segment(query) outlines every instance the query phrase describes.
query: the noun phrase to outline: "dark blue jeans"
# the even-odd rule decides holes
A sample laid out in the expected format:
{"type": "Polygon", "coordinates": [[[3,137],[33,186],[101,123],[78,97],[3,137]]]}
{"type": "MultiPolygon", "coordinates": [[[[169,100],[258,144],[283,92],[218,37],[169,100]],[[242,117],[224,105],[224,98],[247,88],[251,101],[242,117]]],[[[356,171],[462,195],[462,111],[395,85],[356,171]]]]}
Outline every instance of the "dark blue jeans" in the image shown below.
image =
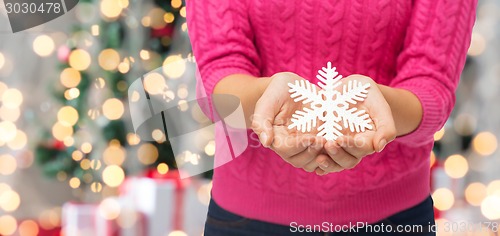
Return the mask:
{"type": "Polygon", "coordinates": [[[299,230],[295,227],[273,224],[246,218],[230,212],[220,207],[215,201],[211,200],[209,206],[207,218],[205,226],[205,236],[270,236],[293,235],[326,236],[369,235],[408,235],[431,236],[436,235],[433,227],[428,227],[435,224],[432,198],[429,196],[427,199],[415,206],[391,216],[381,221],[363,228],[354,228],[350,231],[345,229],[340,232],[298,232],[306,229],[299,230]]]}

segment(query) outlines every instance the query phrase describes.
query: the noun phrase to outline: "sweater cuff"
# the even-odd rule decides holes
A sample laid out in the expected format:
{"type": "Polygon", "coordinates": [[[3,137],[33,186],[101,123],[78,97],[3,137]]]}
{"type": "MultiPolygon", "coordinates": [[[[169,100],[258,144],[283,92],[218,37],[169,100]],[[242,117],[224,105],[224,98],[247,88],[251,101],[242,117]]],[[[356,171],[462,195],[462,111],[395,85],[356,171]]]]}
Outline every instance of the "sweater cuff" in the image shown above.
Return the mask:
{"type": "Polygon", "coordinates": [[[244,74],[256,76],[249,71],[242,68],[236,67],[227,67],[225,68],[212,68],[208,69],[203,73],[199,73],[206,76],[201,76],[198,80],[199,86],[201,83],[201,88],[197,89],[204,89],[206,97],[206,101],[208,102],[208,111],[205,106],[202,110],[209,116],[209,117],[213,122],[215,117],[213,111],[214,111],[212,101],[212,97],[213,91],[217,83],[226,77],[235,74],[244,74]]]}
{"type": "Polygon", "coordinates": [[[407,90],[416,95],[420,102],[422,107],[422,118],[420,123],[416,129],[410,133],[396,138],[395,141],[403,143],[409,146],[420,146],[434,141],[434,133],[442,127],[446,121],[448,114],[446,113],[447,109],[443,107],[441,95],[434,90],[431,86],[412,81],[412,82],[403,83],[396,86],[398,88],[407,90]]]}

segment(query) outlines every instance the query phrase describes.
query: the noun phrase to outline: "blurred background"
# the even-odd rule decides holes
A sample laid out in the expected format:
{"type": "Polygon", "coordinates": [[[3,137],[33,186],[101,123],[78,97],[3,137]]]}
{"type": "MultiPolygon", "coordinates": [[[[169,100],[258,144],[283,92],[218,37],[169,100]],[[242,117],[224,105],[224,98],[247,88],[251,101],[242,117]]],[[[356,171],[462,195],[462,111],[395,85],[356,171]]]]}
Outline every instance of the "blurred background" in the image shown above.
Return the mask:
{"type": "MultiPolygon", "coordinates": [[[[50,22],[16,34],[12,34],[4,5],[0,3],[0,235],[135,235],[164,236],[202,235],[211,186],[211,172],[184,180],[179,179],[174,157],[164,132],[155,129],[151,136],[157,141],[145,141],[134,133],[128,108],[128,89],[130,84],[142,75],[167,63],[192,56],[187,32],[185,2],[180,0],[82,0],[73,10],[50,22]]],[[[497,148],[500,134],[500,108],[496,105],[500,98],[500,0],[480,0],[474,30],[466,64],[458,90],[456,106],[444,128],[435,134],[435,147],[431,155],[432,185],[439,235],[500,235],[500,153],[497,148]],[[468,228],[463,230],[465,222],[468,228]]],[[[207,155],[213,157],[215,150],[214,141],[208,141],[199,148],[207,155]]],[[[169,92],[180,99],[187,97],[185,88],[169,92]]]]}

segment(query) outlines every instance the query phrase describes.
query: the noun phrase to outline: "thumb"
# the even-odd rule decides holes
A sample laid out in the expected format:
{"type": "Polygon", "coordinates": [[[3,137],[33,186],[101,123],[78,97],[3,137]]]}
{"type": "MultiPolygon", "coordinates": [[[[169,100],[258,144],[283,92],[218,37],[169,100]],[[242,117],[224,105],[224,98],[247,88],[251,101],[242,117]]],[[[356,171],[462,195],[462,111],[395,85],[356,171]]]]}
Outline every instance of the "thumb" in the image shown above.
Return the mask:
{"type": "Polygon", "coordinates": [[[273,130],[273,123],[276,116],[279,110],[278,104],[275,102],[269,101],[268,97],[265,92],[256,104],[253,116],[252,117],[252,128],[255,133],[259,136],[260,141],[264,147],[270,147],[273,142],[274,135],[273,130]]]}
{"type": "Polygon", "coordinates": [[[375,126],[375,132],[373,140],[373,146],[376,152],[381,152],[385,148],[386,144],[395,139],[396,137],[396,130],[394,120],[392,114],[391,109],[387,103],[384,103],[379,109],[375,109],[372,113],[372,120],[375,126]]]}
{"type": "Polygon", "coordinates": [[[375,124],[376,130],[373,140],[373,148],[374,146],[376,152],[381,152],[389,142],[395,139],[396,135],[396,130],[394,122],[391,114],[387,115],[389,116],[381,117],[377,117],[372,119],[375,124]]]}

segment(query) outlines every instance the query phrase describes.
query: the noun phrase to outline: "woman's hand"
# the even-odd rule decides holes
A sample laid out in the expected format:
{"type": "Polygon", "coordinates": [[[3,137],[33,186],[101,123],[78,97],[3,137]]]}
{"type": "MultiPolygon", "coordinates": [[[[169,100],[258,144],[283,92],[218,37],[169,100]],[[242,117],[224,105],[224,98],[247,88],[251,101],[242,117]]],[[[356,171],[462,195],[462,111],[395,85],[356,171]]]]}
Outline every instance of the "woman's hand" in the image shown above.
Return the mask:
{"type": "Polygon", "coordinates": [[[302,133],[294,129],[288,129],[292,115],[296,110],[300,110],[305,106],[300,102],[295,102],[290,96],[288,83],[293,83],[297,80],[305,80],[294,73],[285,72],[276,74],[270,78],[270,82],[255,106],[254,114],[252,118],[252,128],[259,137],[261,142],[264,146],[272,149],[286,161],[295,167],[304,169],[309,172],[313,172],[319,166],[315,161],[323,148],[326,141],[324,138],[316,136],[316,132],[302,133]]]}
{"type": "Polygon", "coordinates": [[[320,166],[316,170],[317,174],[322,175],[333,172],[337,172],[346,169],[350,169],[356,166],[361,160],[364,157],[375,152],[381,152],[388,143],[395,139],[397,133],[392,113],[391,108],[385,98],[378,86],[371,78],[360,75],[352,75],[343,79],[344,84],[351,80],[355,80],[371,84],[368,90],[367,98],[362,102],[355,105],[358,109],[363,109],[368,113],[374,124],[374,129],[366,131],[362,133],[355,133],[345,132],[349,129],[344,129],[343,136],[339,137],[336,141],[328,141],[324,146],[324,151],[318,155],[315,161],[320,166]]]}

